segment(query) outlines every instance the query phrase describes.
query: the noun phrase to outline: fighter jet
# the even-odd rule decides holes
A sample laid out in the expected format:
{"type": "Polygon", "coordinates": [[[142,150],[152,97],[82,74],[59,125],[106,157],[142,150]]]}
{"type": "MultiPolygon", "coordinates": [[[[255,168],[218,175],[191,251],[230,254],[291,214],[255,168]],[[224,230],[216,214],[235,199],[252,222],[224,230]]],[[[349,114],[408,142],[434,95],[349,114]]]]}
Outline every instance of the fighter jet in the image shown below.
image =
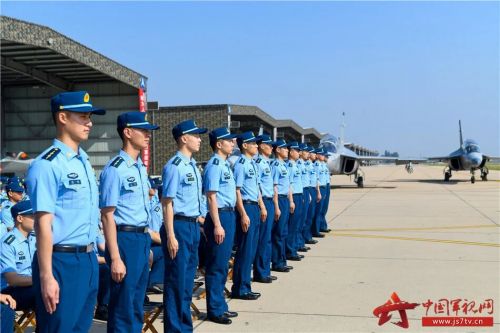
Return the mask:
{"type": "MultiPolygon", "coordinates": [[[[459,131],[460,147],[456,150],[446,156],[430,157],[426,158],[427,161],[432,162],[445,162],[447,165],[443,171],[444,175],[444,181],[448,182],[452,176],[452,171],[470,171],[471,177],[470,182],[475,184],[475,171],[480,170],[481,174],[481,178],[484,182],[488,180],[487,176],[489,171],[485,163],[491,160],[500,160],[500,157],[494,157],[481,153],[479,145],[476,141],[469,139],[464,142],[462,132],[461,122],[459,119],[459,131]]],[[[410,165],[415,160],[407,159],[398,159],[395,164],[403,164],[410,165]]]]}
{"type": "MultiPolygon", "coordinates": [[[[327,163],[331,175],[354,175],[354,181],[360,188],[364,187],[364,173],[360,167],[362,162],[377,161],[392,161],[394,162],[398,159],[394,157],[368,156],[360,156],[352,150],[345,147],[344,138],[345,121],[343,121],[340,130],[340,136],[338,139],[332,135],[328,134],[323,137],[320,141],[320,147],[326,150],[330,155],[327,163]]],[[[345,118],[345,113],[342,114],[345,118]]]]}

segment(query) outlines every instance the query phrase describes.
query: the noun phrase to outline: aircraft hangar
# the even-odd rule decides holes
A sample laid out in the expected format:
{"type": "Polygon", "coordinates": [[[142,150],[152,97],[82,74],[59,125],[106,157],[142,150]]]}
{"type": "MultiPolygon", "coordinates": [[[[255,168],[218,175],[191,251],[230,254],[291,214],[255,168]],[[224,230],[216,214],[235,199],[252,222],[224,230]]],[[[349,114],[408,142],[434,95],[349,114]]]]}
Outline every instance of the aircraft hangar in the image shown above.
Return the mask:
{"type": "Polygon", "coordinates": [[[96,170],[100,170],[121,147],[121,142],[116,132],[116,118],[119,113],[138,109],[139,103],[138,90],[142,81],[147,81],[146,77],[47,27],[4,16],[1,16],[1,144],[2,157],[7,152],[25,152],[32,159],[51,144],[55,131],[50,111],[50,97],[60,92],[84,90],[89,92],[93,104],[107,110],[106,116],[94,116],[94,124],[89,140],[83,145],[90,157],[90,161],[96,170]]]}

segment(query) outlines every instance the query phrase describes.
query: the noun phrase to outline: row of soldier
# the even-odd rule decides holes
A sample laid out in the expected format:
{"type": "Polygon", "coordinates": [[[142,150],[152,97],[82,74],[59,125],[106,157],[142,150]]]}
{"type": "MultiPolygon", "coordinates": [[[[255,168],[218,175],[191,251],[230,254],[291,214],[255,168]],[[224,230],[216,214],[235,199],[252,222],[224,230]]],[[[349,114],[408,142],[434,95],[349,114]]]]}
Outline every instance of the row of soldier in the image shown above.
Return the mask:
{"type": "Polygon", "coordinates": [[[97,222],[101,220],[105,238],[104,260],[110,268],[110,294],[107,325],[109,332],[141,332],[144,299],[148,282],[151,244],[161,244],[164,256],[164,332],[193,331],[190,308],[194,280],[197,267],[201,223],[203,229],[208,319],[219,324],[229,324],[237,312],[229,310],[224,294],[230,256],[235,248],[231,298],[257,300],[261,294],[252,291],[252,270],[254,282],[269,283],[276,279],[269,271],[288,272],[294,267],[287,265],[287,260],[300,260],[304,257],[298,253],[310,249],[305,245],[317,243],[312,237],[325,237],[321,232],[329,232],[325,217],[329,199],[329,174],[324,151],[294,142],[288,144],[283,140],[273,141],[266,135],[255,137],[251,131],[235,136],[225,128],[215,129],[208,134],[214,154],[207,164],[202,176],[193,157],[200,149],[201,137],[208,129],[200,128],[191,120],[182,122],[171,129],[179,151],[165,165],[162,176],[161,202],[151,206],[148,176],[140,158],[141,150],[148,146],[151,131],[160,128],[146,121],[145,113],[131,112],[121,114],[117,121],[117,129],[123,143],[121,152],[106,165],[100,177],[99,188],[86,154],[79,144],[87,139],[92,125],[91,114],[104,114],[104,110],[93,107],[87,92],[68,92],[52,97],[52,113],[57,131],[55,142],[31,164],[26,181],[34,215],[37,244],[32,269],[38,332],[70,331],[86,332],[90,329],[97,295],[99,272],[94,247],[98,233],[97,222]],[[242,154],[231,169],[228,159],[236,142],[242,154]],[[155,215],[160,230],[147,230],[155,215]]]}

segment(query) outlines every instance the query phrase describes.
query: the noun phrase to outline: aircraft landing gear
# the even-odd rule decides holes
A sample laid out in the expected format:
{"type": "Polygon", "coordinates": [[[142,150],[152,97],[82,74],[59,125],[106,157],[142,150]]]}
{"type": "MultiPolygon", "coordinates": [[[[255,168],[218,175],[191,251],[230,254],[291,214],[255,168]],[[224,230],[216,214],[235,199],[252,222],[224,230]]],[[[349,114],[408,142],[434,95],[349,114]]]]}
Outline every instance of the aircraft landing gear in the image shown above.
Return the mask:
{"type": "Polygon", "coordinates": [[[488,181],[488,180],[487,176],[489,172],[488,168],[484,167],[481,170],[481,177],[482,181],[488,181]]]}
{"type": "Polygon", "coordinates": [[[471,183],[474,184],[475,182],[475,170],[471,169],[471,183]]]}
{"type": "Polygon", "coordinates": [[[364,173],[361,169],[357,169],[359,170],[355,173],[354,178],[355,178],[354,181],[357,185],[358,188],[363,188],[364,186],[364,173]],[[360,174],[357,173],[360,172],[360,174]]]}
{"type": "Polygon", "coordinates": [[[451,168],[447,167],[444,170],[444,180],[445,182],[449,182],[450,178],[452,177],[452,173],[451,168]]]}

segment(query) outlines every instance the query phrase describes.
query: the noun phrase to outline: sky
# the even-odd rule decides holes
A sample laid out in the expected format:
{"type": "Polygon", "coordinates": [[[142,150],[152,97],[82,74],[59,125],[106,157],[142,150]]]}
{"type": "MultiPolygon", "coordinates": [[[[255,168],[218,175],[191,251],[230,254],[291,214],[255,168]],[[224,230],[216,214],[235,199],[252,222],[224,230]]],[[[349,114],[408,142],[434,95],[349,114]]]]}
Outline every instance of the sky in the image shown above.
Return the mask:
{"type": "Polygon", "coordinates": [[[459,148],[458,121],[462,120],[464,138],[472,138],[478,141],[484,153],[500,156],[499,117],[500,89],[499,78],[500,6],[498,2],[65,2],[1,2],[1,14],[47,26],[148,77],[148,101],[159,101],[160,106],[211,104],[236,104],[257,106],[277,119],[292,119],[303,127],[309,127],[338,136],[343,112],[346,120],[345,140],[382,152],[388,150],[408,157],[441,156],[459,148]]]}

